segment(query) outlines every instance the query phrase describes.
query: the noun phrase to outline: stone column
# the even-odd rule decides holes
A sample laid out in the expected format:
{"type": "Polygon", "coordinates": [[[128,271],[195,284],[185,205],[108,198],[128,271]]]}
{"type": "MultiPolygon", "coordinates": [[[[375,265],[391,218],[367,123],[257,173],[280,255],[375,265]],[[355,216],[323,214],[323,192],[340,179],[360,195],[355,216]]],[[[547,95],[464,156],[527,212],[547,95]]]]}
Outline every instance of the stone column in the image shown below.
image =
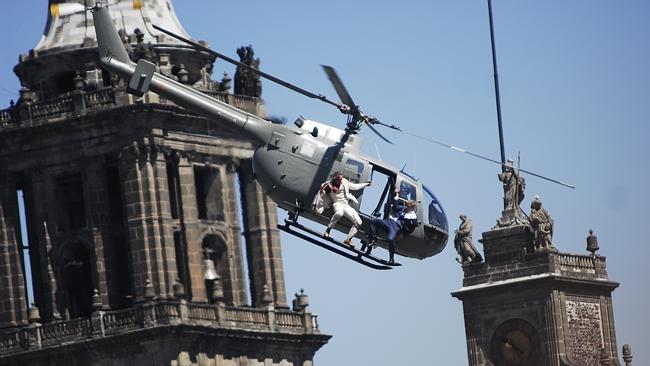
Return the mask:
{"type": "Polygon", "coordinates": [[[12,177],[0,173],[0,328],[27,324],[27,301],[25,291],[25,281],[23,276],[21,251],[23,246],[19,241],[20,225],[16,192],[16,185],[12,177]]]}
{"type": "MultiPolygon", "coordinates": [[[[131,248],[131,262],[136,300],[142,300],[147,278],[151,281],[157,295],[161,298],[166,298],[171,291],[173,283],[168,283],[168,276],[169,265],[165,260],[166,255],[163,249],[164,234],[161,225],[161,195],[157,190],[159,181],[164,179],[166,182],[166,177],[156,177],[157,152],[148,145],[140,145],[135,144],[123,150],[120,159],[120,174],[126,209],[126,217],[129,241],[131,248]]],[[[169,207],[167,196],[165,207],[169,207]]]]}
{"type": "Polygon", "coordinates": [[[257,307],[261,306],[263,290],[265,284],[269,287],[276,307],[280,308],[287,307],[279,231],[277,227],[277,206],[263,191],[261,187],[252,177],[252,163],[249,159],[241,162],[239,167],[240,179],[240,187],[242,191],[242,203],[248,265],[253,306],[257,307]]]}
{"type": "Polygon", "coordinates": [[[181,243],[186,252],[189,276],[191,296],[194,301],[202,302],[207,301],[207,296],[204,284],[202,263],[203,259],[200,238],[201,233],[199,226],[197,203],[195,191],[194,174],[193,166],[186,156],[181,156],[178,165],[180,187],[181,201],[182,202],[179,214],[181,222],[181,233],[180,237],[181,243]]]}
{"type": "Polygon", "coordinates": [[[248,303],[248,299],[243,266],[244,262],[242,250],[240,217],[236,191],[235,191],[237,175],[236,167],[233,162],[228,162],[223,170],[223,185],[223,194],[224,220],[228,230],[229,242],[227,243],[228,253],[231,258],[230,263],[230,277],[233,305],[244,305],[248,303]]]}
{"type": "Polygon", "coordinates": [[[106,200],[106,178],[102,163],[94,162],[82,167],[84,198],[87,216],[87,223],[93,243],[94,253],[91,253],[91,257],[96,258],[95,263],[91,263],[91,267],[95,272],[95,277],[93,283],[94,288],[98,290],[103,304],[110,304],[108,297],[109,293],[107,274],[107,259],[110,260],[110,233],[108,208],[106,200]]]}

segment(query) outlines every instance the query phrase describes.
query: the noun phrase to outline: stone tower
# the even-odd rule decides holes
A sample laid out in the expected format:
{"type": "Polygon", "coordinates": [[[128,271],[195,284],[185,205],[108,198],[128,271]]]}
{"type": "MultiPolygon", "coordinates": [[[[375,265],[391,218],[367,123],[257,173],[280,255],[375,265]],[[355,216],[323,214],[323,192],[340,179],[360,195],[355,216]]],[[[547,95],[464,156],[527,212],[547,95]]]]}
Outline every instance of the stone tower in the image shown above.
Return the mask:
{"type": "Polygon", "coordinates": [[[596,237],[590,234],[587,240],[591,254],[573,254],[557,252],[552,246],[541,250],[534,247],[534,232],[529,225],[516,223],[509,226],[496,228],[481,235],[486,262],[463,264],[463,287],[451,294],[463,302],[469,366],[521,366],[600,365],[618,365],[611,293],[619,284],[608,279],[604,257],[596,254],[598,247],[596,237]]]}
{"type": "MultiPolygon", "coordinates": [[[[21,82],[20,99],[0,114],[0,229],[0,365],[182,365],[235,365],[311,365],[314,354],[330,337],[319,332],[316,316],[308,312],[306,294],[298,295],[292,310],[287,307],[276,208],[253,178],[251,162],[253,146],[218,122],[197,116],[149,92],[139,99],[125,93],[125,82],[106,73],[98,66],[92,17],[83,10],[83,1],[50,1],[50,14],[44,35],[36,47],[20,57],[14,70],[21,82]],[[24,207],[26,219],[22,223],[19,207],[24,207]]],[[[249,112],[264,116],[264,105],[258,97],[231,93],[228,75],[218,82],[211,79],[213,59],[153,30],[153,23],[189,38],[175,15],[171,0],[109,0],[111,14],[133,59],[146,58],[154,62],[163,74],[249,112]]]]}

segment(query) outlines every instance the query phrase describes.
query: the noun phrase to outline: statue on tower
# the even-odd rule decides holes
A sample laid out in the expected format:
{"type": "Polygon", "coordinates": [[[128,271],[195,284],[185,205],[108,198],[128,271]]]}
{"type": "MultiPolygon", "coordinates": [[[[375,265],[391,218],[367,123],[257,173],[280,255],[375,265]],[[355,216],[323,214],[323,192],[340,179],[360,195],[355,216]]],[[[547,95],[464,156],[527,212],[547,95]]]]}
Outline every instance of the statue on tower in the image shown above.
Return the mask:
{"type": "Polygon", "coordinates": [[[502,217],[497,221],[497,227],[503,227],[520,224],[530,224],[521,209],[520,205],[524,198],[525,194],[525,180],[520,174],[518,170],[514,168],[512,159],[508,158],[504,171],[498,174],[498,179],[502,182],[504,193],[503,201],[504,203],[504,209],[502,213],[502,217]]]}
{"type": "Polygon", "coordinates": [[[260,59],[254,57],[254,51],[251,45],[238,48],[237,52],[240,58],[240,62],[250,67],[237,66],[234,78],[234,93],[244,95],[261,98],[262,86],[259,73],[254,70],[259,70],[260,59]]]}
{"type": "Polygon", "coordinates": [[[530,221],[531,228],[533,229],[534,235],[534,245],[536,251],[558,251],[552,243],[553,229],[554,223],[552,218],[548,212],[542,206],[542,202],[539,196],[536,196],[531,204],[530,221]]]}
{"type": "Polygon", "coordinates": [[[137,44],[133,52],[134,57],[136,61],[140,59],[144,59],[152,63],[157,64],[158,62],[157,57],[157,53],[150,41],[149,43],[144,43],[144,34],[138,27],[134,31],[137,40],[137,44]]]}
{"type": "Polygon", "coordinates": [[[524,198],[525,184],[525,180],[513,166],[513,161],[509,157],[504,172],[498,174],[499,180],[503,183],[504,195],[504,210],[512,210],[517,209],[524,198]]]}
{"type": "Polygon", "coordinates": [[[472,234],[473,226],[472,220],[462,213],[459,217],[461,222],[457,230],[455,230],[454,246],[458,253],[457,261],[464,265],[470,263],[480,263],[483,259],[481,255],[473,244],[472,234]]]}

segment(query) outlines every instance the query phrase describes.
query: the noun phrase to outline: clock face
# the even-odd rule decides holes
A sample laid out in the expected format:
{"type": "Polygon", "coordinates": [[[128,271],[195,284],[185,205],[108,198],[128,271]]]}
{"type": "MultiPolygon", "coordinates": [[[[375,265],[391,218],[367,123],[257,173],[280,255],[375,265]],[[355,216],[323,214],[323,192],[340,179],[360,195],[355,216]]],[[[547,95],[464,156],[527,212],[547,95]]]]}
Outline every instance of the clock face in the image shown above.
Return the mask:
{"type": "Polygon", "coordinates": [[[531,324],[522,319],[511,319],[502,323],[495,331],[490,341],[490,352],[494,365],[513,366],[525,366],[537,365],[539,361],[541,349],[541,344],[540,339],[536,330],[531,324]]]}

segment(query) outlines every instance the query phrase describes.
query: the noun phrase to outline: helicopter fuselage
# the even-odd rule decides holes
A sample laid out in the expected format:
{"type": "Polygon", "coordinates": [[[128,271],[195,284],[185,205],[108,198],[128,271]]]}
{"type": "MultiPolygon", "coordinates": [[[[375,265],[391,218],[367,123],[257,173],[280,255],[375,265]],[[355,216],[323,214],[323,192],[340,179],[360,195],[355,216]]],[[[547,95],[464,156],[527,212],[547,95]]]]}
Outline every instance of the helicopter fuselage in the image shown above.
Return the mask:
{"type": "MultiPolygon", "coordinates": [[[[326,225],[331,215],[329,210],[320,215],[309,208],[322,183],[328,180],[331,173],[337,171],[353,182],[362,182],[371,181],[373,174],[384,174],[387,179],[384,193],[378,202],[374,213],[360,212],[363,223],[358,235],[362,240],[369,231],[369,221],[375,217],[384,217],[388,215],[389,194],[396,189],[403,191],[404,199],[411,199],[417,202],[416,212],[421,219],[421,223],[414,232],[401,239],[395,250],[400,255],[422,259],[436,254],[444,249],[448,235],[446,219],[443,209],[435,197],[428,197],[431,193],[426,191],[419,180],[382,162],[360,153],[361,139],[358,135],[352,135],[345,139],[346,134],[342,131],[330,126],[301,118],[296,121],[296,127],[290,126],[286,129],[274,131],[270,142],[256,149],[253,159],[253,166],[257,180],[279,207],[291,212],[302,207],[301,217],[326,225]]],[[[336,229],[346,233],[352,224],[346,220],[341,220],[336,229]]],[[[363,198],[363,192],[355,194],[360,203],[363,198]]],[[[386,242],[380,240],[380,246],[387,246],[386,242]]]]}

